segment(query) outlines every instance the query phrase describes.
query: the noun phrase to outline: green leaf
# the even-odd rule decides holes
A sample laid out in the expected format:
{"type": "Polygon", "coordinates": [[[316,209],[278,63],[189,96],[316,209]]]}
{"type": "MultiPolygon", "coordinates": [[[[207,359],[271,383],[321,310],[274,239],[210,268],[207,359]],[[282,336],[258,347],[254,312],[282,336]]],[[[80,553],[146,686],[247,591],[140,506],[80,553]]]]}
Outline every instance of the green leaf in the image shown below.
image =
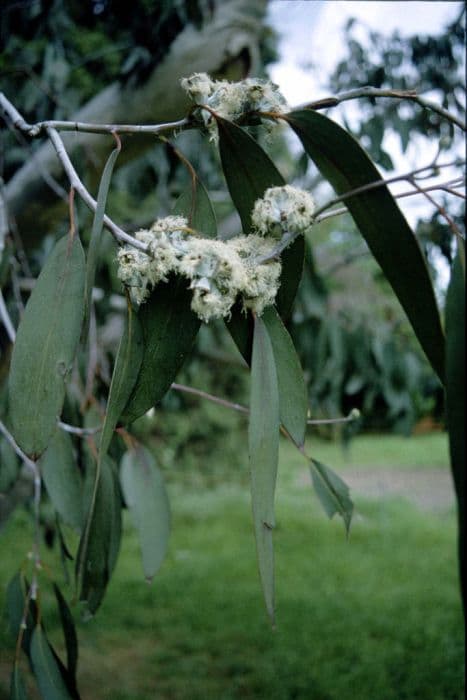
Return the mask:
{"type": "Polygon", "coordinates": [[[186,279],[172,278],[166,283],[161,283],[156,287],[147,301],[141,305],[137,315],[141,325],[144,345],[142,364],[135,386],[122,416],[122,422],[127,423],[134,421],[161,400],[170,387],[192,347],[200,325],[199,319],[191,310],[191,293],[188,289],[186,279]]]}
{"type": "Polygon", "coordinates": [[[28,656],[29,654],[31,635],[37,619],[37,609],[35,601],[30,600],[26,612],[26,604],[28,589],[28,585],[24,576],[21,572],[17,572],[8,584],[6,592],[5,609],[6,609],[9,631],[13,638],[18,638],[22,622],[25,617],[26,627],[23,631],[22,638],[22,648],[28,656]]]}
{"type": "MultiPolygon", "coordinates": [[[[348,198],[345,202],[356,224],[402,305],[421,345],[438,376],[444,382],[444,336],[433,287],[424,256],[418,242],[386,185],[348,198]]],[[[323,115],[311,110],[299,110],[287,114],[287,121],[300,138],[307,153],[339,195],[380,180],[381,175],[359,143],[345,130],[323,115]]]]}
{"type": "Polygon", "coordinates": [[[63,520],[77,530],[81,530],[83,522],[83,486],[81,474],[77,464],[70,435],[65,431],[57,429],[48,447],[41,457],[40,464],[41,473],[49,496],[55,509],[63,520]]]}
{"type": "Polygon", "coordinates": [[[168,498],[162,474],[157,466],[153,457],[149,451],[139,445],[125,454],[122,461],[120,476],[122,489],[125,501],[131,513],[138,535],[142,554],[144,574],[147,580],[151,580],[159,568],[166,554],[170,528],[170,511],[168,498]]]}
{"type": "Polygon", "coordinates": [[[44,700],[70,700],[72,697],[69,692],[60,670],[59,666],[47,640],[43,629],[38,624],[33,632],[31,640],[31,661],[33,670],[39,689],[41,695],[44,700]]]}
{"type": "Polygon", "coordinates": [[[183,215],[188,219],[189,226],[202,234],[206,238],[215,238],[217,235],[217,223],[215,213],[207,191],[203,184],[196,175],[188,187],[181,194],[177,200],[174,207],[174,214],[183,215]]]}
{"type": "Polygon", "coordinates": [[[277,186],[284,186],[285,182],[282,176],[267,154],[249,134],[238,126],[224,119],[217,118],[217,122],[219,134],[219,148],[222,166],[227,185],[234,204],[240,216],[244,234],[248,235],[252,231],[251,216],[256,200],[262,197],[267,188],[277,186]]]}
{"type": "Polygon", "coordinates": [[[301,366],[292,340],[274,307],[268,307],[264,312],[262,319],[267,330],[273,350],[277,375],[280,409],[280,420],[298,447],[302,447],[304,443],[308,408],[306,387],[301,366]]]}
{"type": "Polygon", "coordinates": [[[54,583],[53,585],[64,636],[67,655],[67,668],[69,676],[76,687],[76,675],[78,656],[78,641],[74,621],[66,601],[57,585],[54,583]]]}
{"type": "MultiPolygon", "coordinates": [[[[218,118],[219,146],[222,165],[228,188],[234,204],[239,213],[245,235],[251,233],[251,216],[256,200],[263,197],[265,190],[270,187],[285,185],[285,181],[270,158],[252,137],[240,127],[226,120],[218,118]]],[[[299,238],[281,255],[282,263],[281,282],[276,302],[281,317],[287,318],[290,314],[303,270],[304,248],[303,238],[299,238]]],[[[226,324],[245,359],[250,363],[253,332],[253,323],[248,321],[238,305],[232,309],[231,319],[226,324]]]]}
{"type": "Polygon", "coordinates": [[[109,156],[104,169],[103,174],[100,182],[97,199],[97,204],[94,216],[90,241],[88,249],[86,267],[86,290],[85,319],[83,325],[83,329],[87,334],[92,296],[92,292],[94,284],[104,219],[107,197],[115,162],[121,150],[121,146],[119,143],[109,156]]]}
{"type": "Polygon", "coordinates": [[[120,342],[113,372],[103,429],[101,435],[99,450],[99,460],[106,454],[112,438],[114,430],[127,403],[137,380],[143,357],[143,336],[141,327],[138,317],[133,310],[130,304],[128,304],[128,312],[124,332],[120,342]]]}
{"type": "Polygon", "coordinates": [[[58,241],[40,274],[26,307],[18,332],[12,355],[9,383],[9,407],[13,433],[17,442],[26,454],[33,458],[39,457],[46,448],[56,427],[57,417],[61,412],[65,395],[65,381],[71,369],[79,339],[83,315],[85,270],[84,254],[79,239],[76,235],[72,240],[68,236],[58,241]]]}
{"type": "Polygon", "coordinates": [[[85,525],[79,546],[76,564],[76,576],[78,595],[79,600],[84,602],[87,615],[92,615],[96,612],[102,601],[111,574],[116,562],[121,534],[121,509],[120,494],[116,487],[112,462],[108,458],[104,458],[97,466],[93,490],[85,525]]]}
{"type": "Polygon", "coordinates": [[[28,696],[21,672],[21,671],[17,662],[15,662],[11,677],[10,688],[10,700],[27,700],[28,696]]]}
{"type": "Polygon", "coordinates": [[[274,497],[277,473],[279,440],[279,395],[274,353],[265,325],[258,317],[255,322],[251,374],[251,386],[249,432],[249,450],[251,481],[252,507],[259,569],[266,607],[272,623],[274,623],[274,561],[272,531],[275,525],[274,508],[274,497]]]}
{"type": "Polygon", "coordinates": [[[343,519],[348,534],[350,526],[353,510],[353,503],[349,496],[349,488],[339,476],[329,468],[317,461],[312,459],[310,462],[310,468],[313,484],[318,497],[323,507],[329,518],[332,518],[335,513],[338,513],[343,519]]]}
{"type": "Polygon", "coordinates": [[[465,437],[465,318],[465,278],[459,253],[454,262],[446,302],[446,408],[450,453],[451,466],[457,499],[459,531],[459,552],[462,592],[464,607],[466,603],[465,570],[464,563],[465,551],[465,466],[466,462],[465,437]]]}

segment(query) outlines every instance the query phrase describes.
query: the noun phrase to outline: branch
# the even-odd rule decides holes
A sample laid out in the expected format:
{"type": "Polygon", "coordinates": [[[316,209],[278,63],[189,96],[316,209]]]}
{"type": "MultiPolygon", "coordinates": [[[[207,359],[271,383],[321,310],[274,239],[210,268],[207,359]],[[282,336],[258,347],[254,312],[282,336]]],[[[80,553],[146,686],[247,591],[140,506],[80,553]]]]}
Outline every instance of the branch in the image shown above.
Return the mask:
{"type": "MultiPolygon", "coordinates": [[[[457,178],[452,180],[430,186],[425,188],[417,187],[416,189],[394,194],[393,195],[394,199],[399,199],[422,194],[433,191],[443,191],[463,199],[466,199],[466,195],[452,188],[465,184],[465,178],[457,178]]],[[[320,223],[325,220],[332,217],[342,215],[348,213],[347,207],[343,207],[321,214],[315,218],[315,223],[320,223]]]]}
{"type": "MultiPolygon", "coordinates": [[[[250,412],[249,408],[241,404],[235,403],[192,387],[175,383],[172,383],[171,388],[179,392],[191,394],[225,407],[242,413],[248,415],[250,412]]],[[[314,425],[329,424],[344,423],[356,420],[360,417],[360,412],[356,409],[352,409],[346,417],[327,419],[311,419],[307,420],[307,425],[314,425]]]]}
{"type": "Polygon", "coordinates": [[[466,123],[454,115],[437,103],[419,96],[415,90],[409,90],[403,91],[387,89],[380,89],[369,86],[364,87],[340,93],[334,96],[325,98],[304,105],[300,108],[306,108],[318,110],[336,106],[345,101],[367,97],[372,98],[387,98],[406,99],[416,103],[422,107],[435,112],[445,119],[456,125],[464,131],[467,130],[466,123]]]}
{"type": "Polygon", "coordinates": [[[15,342],[16,334],[15,329],[12,322],[7,309],[1,289],[0,290],[0,319],[4,326],[8,336],[11,342],[13,343],[15,342]]]}
{"type": "MultiPolygon", "coordinates": [[[[88,191],[80,179],[67,153],[63,142],[57,131],[51,127],[47,127],[46,131],[55,149],[57,155],[62,165],[69,180],[71,186],[80,196],[91,211],[95,212],[97,207],[97,203],[88,191]]],[[[107,228],[117,240],[124,242],[142,251],[147,252],[147,245],[130,236],[120,228],[106,215],[104,215],[104,224],[107,228]]]]}
{"type": "Polygon", "coordinates": [[[325,204],[316,210],[315,214],[315,220],[322,213],[331,207],[354,196],[359,195],[380,187],[400,181],[406,181],[413,184],[414,175],[431,170],[434,171],[449,167],[465,165],[465,160],[456,159],[456,160],[440,164],[432,163],[428,165],[403,174],[384,179],[376,180],[349,191],[337,197],[330,200],[325,204]]]}

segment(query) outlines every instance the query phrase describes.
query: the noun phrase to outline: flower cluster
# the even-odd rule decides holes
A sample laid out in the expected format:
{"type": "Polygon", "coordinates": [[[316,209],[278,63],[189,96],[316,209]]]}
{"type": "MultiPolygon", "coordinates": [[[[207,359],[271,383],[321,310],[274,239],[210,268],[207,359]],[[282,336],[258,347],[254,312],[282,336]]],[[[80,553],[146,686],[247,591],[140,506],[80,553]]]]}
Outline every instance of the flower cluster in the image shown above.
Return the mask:
{"type": "MultiPolygon", "coordinates": [[[[250,78],[234,83],[223,80],[213,80],[205,73],[196,73],[191,76],[181,80],[181,85],[195,104],[208,106],[221,117],[231,121],[237,121],[250,112],[263,112],[284,113],[287,109],[286,101],[275,84],[270,81],[250,78]]],[[[210,131],[212,140],[217,140],[217,128],[211,114],[204,109],[201,114],[203,120],[210,131]]]]}
{"type": "Polygon", "coordinates": [[[260,316],[266,306],[274,302],[280,283],[281,264],[277,261],[269,261],[264,264],[256,264],[256,259],[271,252],[271,241],[257,235],[241,236],[225,241],[199,238],[189,230],[185,217],[172,216],[157,220],[150,229],[138,231],[134,237],[148,245],[148,254],[128,246],[123,246],[118,253],[118,276],[130,290],[135,303],[140,304],[146,300],[152,289],[158,282],[166,281],[171,273],[178,274],[190,280],[190,287],[193,291],[191,309],[204,321],[228,316],[237,297],[241,296],[244,308],[250,308],[260,316]]]}
{"type": "Polygon", "coordinates": [[[308,192],[288,185],[281,187],[274,187],[267,189],[263,197],[256,201],[252,214],[252,221],[254,228],[260,235],[280,238],[286,233],[297,235],[304,234],[313,225],[315,206],[314,200],[308,192]]]}

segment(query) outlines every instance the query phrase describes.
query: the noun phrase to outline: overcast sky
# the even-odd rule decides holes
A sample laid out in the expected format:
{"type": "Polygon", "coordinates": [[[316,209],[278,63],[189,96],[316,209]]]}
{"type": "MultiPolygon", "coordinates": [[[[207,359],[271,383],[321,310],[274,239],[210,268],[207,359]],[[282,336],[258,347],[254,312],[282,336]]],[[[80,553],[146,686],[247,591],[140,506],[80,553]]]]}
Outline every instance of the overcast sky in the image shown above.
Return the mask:
{"type": "Polygon", "coordinates": [[[358,1],[314,0],[272,0],[269,5],[270,22],[279,34],[279,46],[280,61],[270,67],[271,77],[280,87],[285,97],[292,106],[327,95],[324,85],[333,68],[344,55],[343,28],[349,18],[354,17],[362,21],[368,26],[380,32],[389,34],[396,30],[402,35],[421,33],[433,34],[440,33],[447,24],[459,15],[464,2],[410,2],[385,2],[377,0],[358,1]],[[311,63],[316,67],[316,71],[307,70],[306,66],[311,63]]]}

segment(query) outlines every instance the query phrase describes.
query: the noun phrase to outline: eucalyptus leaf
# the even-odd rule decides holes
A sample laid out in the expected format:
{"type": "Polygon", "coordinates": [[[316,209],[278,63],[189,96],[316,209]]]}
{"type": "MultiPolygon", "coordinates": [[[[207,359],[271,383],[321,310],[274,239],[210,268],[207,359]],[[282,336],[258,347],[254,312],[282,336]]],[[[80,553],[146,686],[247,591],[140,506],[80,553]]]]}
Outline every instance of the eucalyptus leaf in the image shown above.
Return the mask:
{"type": "Polygon", "coordinates": [[[37,609],[35,601],[30,600],[26,611],[26,603],[28,591],[28,584],[24,576],[21,572],[17,572],[9,582],[6,590],[5,607],[7,618],[9,631],[13,638],[18,638],[22,622],[25,621],[26,626],[23,630],[22,639],[22,648],[27,655],[29,654],[31,635],[37,619],[37,609]]]}
{"type": "Polygon", "coordinates": [[[140,371],[134,388],[123,413],[122,423],[130,423],[139,417],[161,400],[170,387],[192,347],[200,326],[200,321],[191,309],[191,294],[185,279],[171,277],[168,282],[158,284],[147,301],[141,305],[137,314],[142,330],[144,349],[140,371]]]}
{"type": "MultiPolygon", "coordinates": [[[[256,200],[262,197],[268,187],[285,186],[285,181],[270,158],[254,139],[240,127],[224,119],[217,118],[219,134],[219,147],[223,171],[232,200],[240,216],[244,234],[248,236],[252,231],[251,216],[256,200]]],[[[276,300],[276,305],[282,318],[287,318],[290,314],[303,270],[304,248],[304,239],[300,237],[284,251],[281,257],[282,265],[281,282],[276,300]]],[[[251,360],[253,325],[244,315],[238,306],[233,308],[231,318],[226,324],[242,354],[249,364],[251,360]]]]}
{"type": "Polygon", "coordinates": [[[194,174],[193,179],[185,190],[181,193],[174,206],[174,214],[183,215],[188,219],[189,226],[199,232],[206,238],[215,238],[217,235],[217,223],[215,213],[207,191],[200,179],[194,174]]]}
{"type": "Polygon", "coordinates": [[[138,533],[142,556],[144,574],[147,580],[151,580],[159,568],[166,554],[170,529],[170,510],[168,498],[162,474],[157,466],[154,458],[148,450],[139,446],[125,453],[121,463],[120,480],[125,501],[129,509],[138,533]]]}
{"type": "MultiPolygon", "coordinates": [[[[239,212],[245,236],[252,232],[251,216],[256,200],[264,196],[265,191],[270,187],[283,186],[287,183],[270,158],[254,139],[240,127],[226,120],[217,118],[221,161],[228,188],[235,206],[239,212]]],[[[281,257],[282,265],[281,283],[276,301],[280,315],[284,318],[289,317],[303,270],[304,248],[304,240],[300,237],[284,251],[281,257]]]]}
{"type": "Polygon", "coordinates": [[[459,251],[454,262],[446,302],[446,408],[451,466],[457,499],[459,532],[458,537],[461,581],[464,610],[466,605],[465,562],[465,467],[466,463],[465,428],[466,414],[465,405],[465,276],[459,251]]]}
{"type": "Polygon", "coordinates": [[[78,599],[85,603],[85,610],[87,614],[92,615],[96,612],[102,601],[110,576],[115,565],[121,534],[121,514],[119,493],[116,488],[111,459],[105,458],[98,464],[95,474],[94,486],[85,523],[78,550],[76,565],[76,576],[78,599]]]}
{"type": "Polygon", "coordinates": [[[338,513],[343,519],[347,533],[348,535],[353,512],[353,503],[349,495],[349,488],[341,478],[328,467],[317,461],[312,459],[310,463],[311,476],[316,493],[323,507],[329,518],[332,518],[335,513],[338,513]]]}
{"type": "Polygon", "coordinates": [[[280,417],[282,424],[298,447],[302,447],[304,443],[308,408],[306,387],[301,366],[292,340],[275,308],[271,306],[264,311],[262,318],[270,339],[273,350],[277,374],[280,408],[280,417]]]}
{"type": "Polygon", "coordinates": [[[76,686],[76,674],[78,658],[78,641],[73,618],[67,603],[56,583],[53,586],[60,618],[65,641],[67,656],[67,669],[70,677],[76,686]]]}
{"type": "Polygon", "coordinates": [[[32,668],[34,673],[41,696],[45,700],[71,700],[72,696],[69,691],[63,678],[56,658],[51,649],[41,625],[37,625],[32,634],[30,651],[32,668]]]}
{"type": "Polygon", "coordinates": [[[260,317],[255,320],[251,374],[251,386],[249,432],[249,453],[251,481],[252,506],[259,570],[267,610],[272,623],[274,624],[274,558],[272,536],[272,531],[275,525],[274,500],[278,461],[279,437],[279,392],[274,353],[266,327],[260,317]]]}
{"type": "Polygon", "coordinates": [[[79,239],[76,235],[72,239],[65,237],[58,241],[43,268],[31,294],[18,330],[12,355],[9,382],[9,408],[13,435],[24,452],[32,458],[38,458],[46,448],[56,427],[57,417],[61,412],[65,394],[65,382],[71,370],[79,339],[83,315],[85,272],[84,254],[79,239]]]}
{"type": "Polygon", "coordinates": [[[99,448],[99,459],[103,458],[107,452],[116,426],[125,407],[136,383],[141,366],[144,351],[142,330],[138,317],[129,303],[128,310],[124,331],[119,346],[113,371],[106,413],[99,448]]]}
{"type": "MultiPolygon", "coordinates": [[[[345,203],[373,255],[390,283],[404,310],[423,349],[439,378],[444,383],[444,354],[445,340],[433,287],[424,255],[417,240],[387,186],[383,185],[346,199],[345,203]]],[[[381,180],[381,175],[367,154],[353,137],[336,123],[318,112],[304,109],[288,113],[286,120],[299,137],[305,150],[338,194],[342,195],[352,190],[381,180]]]]}
{"type": "Polygon", "coordinates": [[[70,525],[77,530],[81,529],[83,522],[83,484],[80,470],[79,470],[73,448],[71,436],[65,431],[57,429],[48,447],[41,457],[40,464],[41,474],[49,496],[55,509],[65,523],[70,525]]]}
{"type": "Polygon", "coordinates": [[[252,227],[251,216],[256,200],[262,197],[267,188],[277,186],[284,186],[286,183],[274,164],[262,148],[245,130],[231,122],[217,117],[217,123],[219,135],[219,149],[223,171],[232,200],[240,216],[244,234],[247,235],[251,233],[252,227]]]}
{"type": "Polygon", "coordinates": [[[88,249],[86,265],[86,290],[85,319],[83,325],[84,331],[87,333],[93,289],[101,240],[105,210],[108,193],[115,162],[121,150],[121,146],[119,142],[117,147],[112,151],[106,163],[99,186],[97,199],[90,240],[88,249]]]}

